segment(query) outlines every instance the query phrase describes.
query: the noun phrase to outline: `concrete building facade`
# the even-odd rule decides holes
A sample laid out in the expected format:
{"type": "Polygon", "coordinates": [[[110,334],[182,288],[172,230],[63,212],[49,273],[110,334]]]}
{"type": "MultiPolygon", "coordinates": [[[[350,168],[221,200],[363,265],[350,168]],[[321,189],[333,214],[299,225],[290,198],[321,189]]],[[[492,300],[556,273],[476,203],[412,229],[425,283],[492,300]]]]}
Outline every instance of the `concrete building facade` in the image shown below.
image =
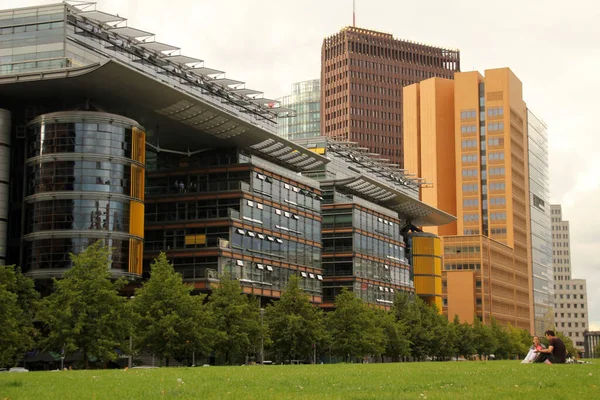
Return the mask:
{"type": "Polygon", "coordinates": [[[397,39],[390,34],[354,27],[346,27],[337,33],[323,40],[321,55],[321,131],[322,135],[345,141],[352,141],[385,159],[403,168],[404,162],[402,103],[402,87],[414,83],[433,77],[453,78],[455,72],[460,70],[460,51],[430,46],[397,39]]]}
{"type": "Polygon", "coordinates": [[[451,320],[456,314],[464,321],[472,322],[475,316],[488,324],[493,317],[500,322],[533,331],[532,279],[530,246],[531,242],[527,129],[527,110],[522,95],[522,84],[509,68],[485,70],[485,76],[476,72],[456,73],[453,82],[436,78],[404,88],[405,153],[415,155],[407,157],[405,167],[410,173],[417,173],[433,185],[422,188],[421,198],[457,217],[456,227],[437,227],[437,232],[443,235],[444,248],[443,297],[444,310],[451,320]]]}
{"type": "Polygon", "coordinates": [[[585,332],[589,330],[589,322],[586,279],[572,279],[570,240],[570,228],[569,221],[563,220],[562,205],[551,205],[552,231],[552,250],[554,277],[554,312],[556,328],[571,339],[576,348],[583,353],[585,349],[585,332]]]}

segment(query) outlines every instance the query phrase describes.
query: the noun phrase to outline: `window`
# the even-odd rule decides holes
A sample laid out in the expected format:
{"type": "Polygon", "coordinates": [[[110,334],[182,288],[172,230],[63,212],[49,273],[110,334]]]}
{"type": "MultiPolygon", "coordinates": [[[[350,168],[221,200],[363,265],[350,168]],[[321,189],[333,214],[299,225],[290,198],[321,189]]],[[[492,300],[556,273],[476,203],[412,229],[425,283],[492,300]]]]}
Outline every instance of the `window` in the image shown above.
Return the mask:
{"type": "Polygon", "coordinates": [[[490,107],[492,108],[488,108],[488,116],[491,117],[503,116],[503,107],[490,107]]]}
{"type": "Polygon", "coordinates": [[[504,130],[504,123],[502,122],[499,122],[495,123],[489,123],[488,126],[488,132],[499,132],[504,130]]]}
{"type": "Polygon", "coordinates": [[[462,140],[462,147],[463,149],[470,148],[477,148],[477,140],[462,140]]]}

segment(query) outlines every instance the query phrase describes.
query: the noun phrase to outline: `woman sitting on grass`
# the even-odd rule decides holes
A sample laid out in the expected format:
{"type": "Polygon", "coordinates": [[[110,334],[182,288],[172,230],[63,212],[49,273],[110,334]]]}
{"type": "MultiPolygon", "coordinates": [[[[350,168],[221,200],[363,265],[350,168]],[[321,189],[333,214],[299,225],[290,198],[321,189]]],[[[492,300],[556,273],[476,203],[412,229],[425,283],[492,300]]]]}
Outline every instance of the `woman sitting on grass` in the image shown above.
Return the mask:
{"type": "Polygon", "coordinates": [[[535,336],[533,338],[533,344],[530,348],[529,352],[525,358],[521,363],[533,363],[536,358],[539,354],[539,350],[547,348],[542,344],[540,342],[539,337],[535,336]]]}

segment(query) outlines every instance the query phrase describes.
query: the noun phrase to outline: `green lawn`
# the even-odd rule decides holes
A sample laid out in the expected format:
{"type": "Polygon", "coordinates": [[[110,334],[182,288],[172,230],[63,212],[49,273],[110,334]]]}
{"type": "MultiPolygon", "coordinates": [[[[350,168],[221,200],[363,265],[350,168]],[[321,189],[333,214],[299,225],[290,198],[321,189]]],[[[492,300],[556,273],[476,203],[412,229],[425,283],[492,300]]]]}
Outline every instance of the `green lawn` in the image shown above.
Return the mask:
{"type": "Polygon", "coordinates": [[[175,399],[314,399],[330,398],[343,399],[421,399],[488,398],[493,400],[505,398],[532,399],[600,399],[600,363],[589,365],[522,365],[517,361],[497,361],[493,362],[470,362],[374,364],[210,367],[119,370],[105,370],[54,372],[0,373],[0,400],[37,399],[175,399]]]}

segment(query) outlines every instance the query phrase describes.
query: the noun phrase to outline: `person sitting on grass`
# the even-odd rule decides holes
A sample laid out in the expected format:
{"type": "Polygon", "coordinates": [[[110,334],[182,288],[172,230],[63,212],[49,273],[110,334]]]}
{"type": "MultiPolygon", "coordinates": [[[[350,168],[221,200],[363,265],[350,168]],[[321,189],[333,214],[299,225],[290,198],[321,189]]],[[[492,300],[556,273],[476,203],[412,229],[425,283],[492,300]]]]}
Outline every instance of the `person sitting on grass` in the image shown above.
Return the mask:
{"type": "Polygon", "coordinates": [[[555,336],[554,331],[550,330],[545,331],[545,335],[549,342],[549,345],[547,349],[542,349],[538,351],[539,355],[534,362],[537,363],[555,364],[560,363],[565,363],[567,353],[566,348],[562,340],[555,336]]]}
{"type": "Polygon", "coordinates": [[[542,344],[541,344],[538,336],[534,336],[533,339],[533,344],[530,348],[529,352],[525,358],[521,363],[533,363],[538,355],[539,355],[538,351],[547,348],[542,344]]]}

